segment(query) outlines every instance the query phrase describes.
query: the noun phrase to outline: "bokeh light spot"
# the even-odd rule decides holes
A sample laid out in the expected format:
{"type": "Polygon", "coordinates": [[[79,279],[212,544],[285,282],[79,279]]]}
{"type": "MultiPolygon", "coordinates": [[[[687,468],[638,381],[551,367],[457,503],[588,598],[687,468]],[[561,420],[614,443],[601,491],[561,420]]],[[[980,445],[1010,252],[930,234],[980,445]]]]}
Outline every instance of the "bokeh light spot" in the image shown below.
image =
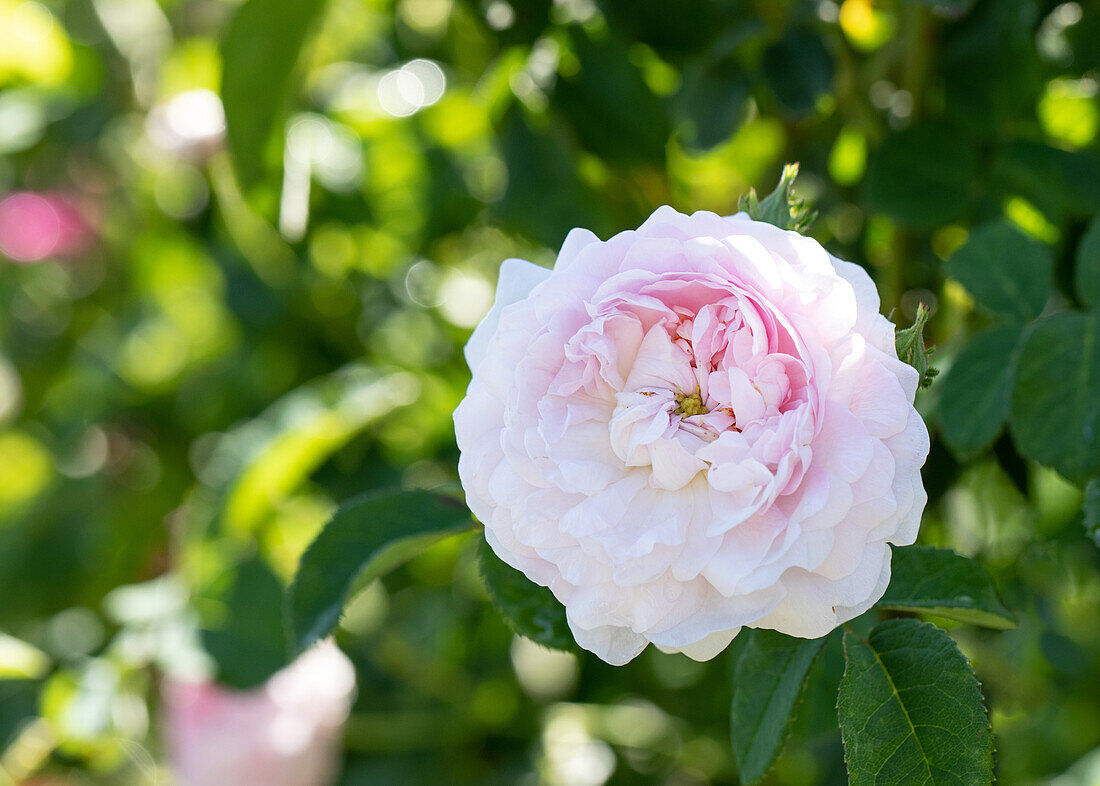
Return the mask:
{"type": "Polygon", "coordinates": [[[36,439],[25,432],[12,430],[0,434],[0,507],[13,507],[29,501],[39,494],[49,484],[52,474],[52,459],[45,447],[36,439]]]}

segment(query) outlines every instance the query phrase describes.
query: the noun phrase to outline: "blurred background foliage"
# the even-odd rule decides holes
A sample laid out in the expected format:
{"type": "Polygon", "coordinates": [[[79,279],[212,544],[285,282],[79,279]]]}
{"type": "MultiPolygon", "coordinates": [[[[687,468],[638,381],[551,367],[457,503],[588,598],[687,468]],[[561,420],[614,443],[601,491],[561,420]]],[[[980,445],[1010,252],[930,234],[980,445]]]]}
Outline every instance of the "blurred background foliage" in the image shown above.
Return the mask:
{"type": "MultiPolygon", "coordinates": [[[[982,558],[1021,621],[1017,631],[951,630],[982,680],[996,734],[1001,783],[1100,784],[1100,552],[1082,529],[1082,482],[1100,472],[1094,444],[1067,458],[1043,453],[1025,427],[1001,434],[1008,404],[965,398],[1003,370],[1035,316],[1100,304],[1100,2],[1018,0],[246,0],[0,0],[0,781],[30,784],[154,784],[166,778],[156,713],[160,673],[214,673],[230,686],[253,686],[284,661],[280,596],[302,550],[340,501],[368,488],[432,488],[456,479],[451,414],[469,378],[459,349],[491,302],[498,263],[513,255],[548,264],[569,227],[585,225],[603,236],[637,225],[659,204],[729,213],[747,187],[769,190],[785,160],[803,164],[797,190],[821,211],[812,233],[837,255],[868,267],[895,322],[910,320],[921,300],[936,308],[930,331],[945,378],[917,400],[935,435],[924,477],[931,496],[920,540],[982,558]],[[1019,250],[1016,299],[972,274],[1019,250]],[[986,365],[976,381],[950,369],[964,351],[986,365]]],[[[728,737],[731,652],[703,665],[650,650],[623,669],[516,639],[488,603],[476,569],[477,536],[447,538],[355,597],[337,637],[358,668],[359,698],[347,731],[343,784],[736,784],[728,737]]],[[[836,640],[817,663],[792,739],[767,782],[797,786],[845,782],[833,700],[842,660],[836,640]]],[[[1066,341],[1081,340],[1078,322],[1060,324],[1066,341]]],[[[1057,389],[1042,404],[1057,411],[1057,389]]]]}

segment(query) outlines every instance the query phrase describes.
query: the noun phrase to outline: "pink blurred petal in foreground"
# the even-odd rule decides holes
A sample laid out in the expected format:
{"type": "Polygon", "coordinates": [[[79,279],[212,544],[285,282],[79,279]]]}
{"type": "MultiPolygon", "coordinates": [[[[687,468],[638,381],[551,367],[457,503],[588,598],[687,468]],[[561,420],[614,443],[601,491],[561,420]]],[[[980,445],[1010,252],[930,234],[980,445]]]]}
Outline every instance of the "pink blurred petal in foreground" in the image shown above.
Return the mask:
{"type": "Polygon", "coordinates": [[[329,640],[309,651],[253,691],[234,691],[213,683],[184,682],[166,679],[163,686],[163,715],[169,760],[181,786],[327,786],[334,781],[340,758],[340,743],[355,691],[355,674],[349,659],[329,640]]]}

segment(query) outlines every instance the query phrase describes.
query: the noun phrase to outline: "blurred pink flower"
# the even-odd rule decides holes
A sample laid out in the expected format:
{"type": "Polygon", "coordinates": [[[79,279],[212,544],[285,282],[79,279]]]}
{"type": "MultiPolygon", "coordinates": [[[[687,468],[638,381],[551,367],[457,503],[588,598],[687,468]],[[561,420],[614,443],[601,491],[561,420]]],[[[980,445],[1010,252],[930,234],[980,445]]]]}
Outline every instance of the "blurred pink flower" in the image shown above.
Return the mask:
{"type": "Polygon", "coordinates": [[[92,233],[87,221],[71,200],[57,192],[12,192],[0,200],[0,254],[17,263],[31,263],[58,256],[76,256],[87,250],[92,240],[92,233]]]}
{"type": "Polygon", "coordinates": [[[338,768],[343,728],[350,710],[355,686],[353,666],[347,658],[331,641],[318,645],[253,691],[234,691],[213,683],[191,683],[166,679],[163,686],[163,712],[169,760],[182,786],[326,786],[333,782],[338,768]]]}

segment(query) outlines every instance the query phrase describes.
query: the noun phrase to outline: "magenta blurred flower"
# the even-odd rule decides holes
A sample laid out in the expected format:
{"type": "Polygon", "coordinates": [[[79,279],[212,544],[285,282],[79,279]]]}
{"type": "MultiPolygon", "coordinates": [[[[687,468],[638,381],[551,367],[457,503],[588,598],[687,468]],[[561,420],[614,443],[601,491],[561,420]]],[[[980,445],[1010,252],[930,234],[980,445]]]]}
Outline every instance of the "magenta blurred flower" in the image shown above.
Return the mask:
{"type": "Polygon", "coordinates": [[[235,691],[213,683],[191,683],[166,679],[163,686],[163,714],[169,760],[182,786],[326,786],[332,783],[338,768],[343,728],[349,713],[355,690],[354,670],[348,658],[330,641],[318,645],[253,691],[235,691]]]}
{"type": "Polygon", "coordinates": [[[92,231],[86,219],[69,198],[55,192],[40,192],[23,191],[7,194],[0,202],[0,254],[17,263],[33,263],[47,258],[77,256],[87,250],[93,239],[92,231]]]}

